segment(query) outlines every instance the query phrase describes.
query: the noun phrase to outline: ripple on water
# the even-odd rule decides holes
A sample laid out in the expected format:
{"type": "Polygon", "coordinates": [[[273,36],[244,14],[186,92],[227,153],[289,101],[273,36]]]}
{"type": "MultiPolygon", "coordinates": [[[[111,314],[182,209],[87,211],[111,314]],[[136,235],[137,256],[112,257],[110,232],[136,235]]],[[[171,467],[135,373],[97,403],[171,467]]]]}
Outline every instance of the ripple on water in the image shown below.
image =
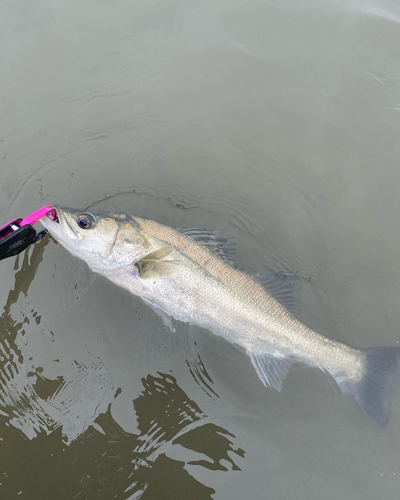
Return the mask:
{"type": "Polygon", "coordinates": [[[35,365],[35,359],[31,357],[27,359],[24,351],[28,343],[27,339],[35,329],[45,333],[52,343],[53,358],[59,356],[52,334],[43,322],[40,314],[33,308],[28,296],[28,290],[33,280],[37,268],[43,257],[44,243],[35,246],[32,252],[25,252],[20,259],[21,268],[17,262],[15,278],[15,288],[10,291],[0,322],[0,399],[1,413],[8,423],[18,429],[31,440],[43,431],[48,434],[60,427],[66,443],[74,440],[90,426],[101,412],[105,411],[112,397],[114,384],[112,376],[102,360],[97,358],[89,365],[74,363],[67,374],[61,371],[51,381],[42,375],[44,369],[35,365]]]}
{"type": "MultiPolygon", "coordinates": [[[[293,220],[286,221],[287,229],[283,230],[266,216],[260,218],[260,208],[255,204],[248,203],[245,197],[237,198],[226,196],[217,197],[201,193],[188,192],[183,195],[173,186],[140,186],[134,184],[109,192],[104,192],[100,198],[89,205],[88,209],[118,211],[156,220],[174,227],[205,227],[210,230],[221,230],[227,237],[234,236],[238,242],[235,259],[241,268],[250,273],[262,273],[267,269],[279,272],[295,274],[312,282],[318,275],[318,264],[306,252],[308,246],[302,245],[307,238],[307,234],[302,234],[299,225],[295,230],[299,245],[288,245],[294,232],[292,228],[293,220]],[[188,211],[174,210],[178,205],[184,208],[188,211]]],[[[310,198],[305,191],[303,197],[308,199],[304,204],[306,214],[311,220],[315,217],[318,197],[310,198]]],[[[298,181],[293,179],[292,184],[298,181]]],[[[288,191],[293,190],[287,186],[288,191]]]]}
{"type": "Polygon", "coordinates": [[[95,498],[100,488],[103,495],[121,496],[121,498],[139,498],[146,493],[149,498],[165,498],[165,488],[167,483],[168,487],[167,498],[182,498],[182,492],[190,491],[190,497],[204,500],[213,498],[215,490],[206,484],[211,476],[206,475],[207,471],[233,471],[240,470],[240,466],[245,456],[245,451],[236,445],[236,436],[223,426],[213,423],[196,402],[185,393],[171,374],[159,373],[142,378],[142,391],[133,401],[133,408],[138,422],[138,431],[131,433],[124,431],[113,418],[111,408],[97,417],[95,426],[80,436],[65,449],[63,473],[67,475],[73,470],[80,472],[79,481],[75,481],[71,486],[77,497],[95,498]]]}

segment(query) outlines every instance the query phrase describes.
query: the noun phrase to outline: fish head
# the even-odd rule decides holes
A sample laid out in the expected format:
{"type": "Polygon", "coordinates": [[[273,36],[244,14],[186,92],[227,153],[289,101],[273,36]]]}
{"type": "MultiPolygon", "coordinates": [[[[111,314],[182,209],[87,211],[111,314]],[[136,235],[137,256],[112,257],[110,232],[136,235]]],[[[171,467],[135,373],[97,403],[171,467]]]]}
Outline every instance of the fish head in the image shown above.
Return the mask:
{"type": "Polygon", "coordinates": [[[151,245],[140,229],[139,225],[134,218],[123,214],[117,214],[109,212],[83,211],[61,207],[56,207],[56,218],[47,216],[39,220],[42,224],[56,240],[72,254],[82,259],[94,270],[100,271],[115,270],[128,265],[133,264],[139,260],[148,252],[151,245]]]}

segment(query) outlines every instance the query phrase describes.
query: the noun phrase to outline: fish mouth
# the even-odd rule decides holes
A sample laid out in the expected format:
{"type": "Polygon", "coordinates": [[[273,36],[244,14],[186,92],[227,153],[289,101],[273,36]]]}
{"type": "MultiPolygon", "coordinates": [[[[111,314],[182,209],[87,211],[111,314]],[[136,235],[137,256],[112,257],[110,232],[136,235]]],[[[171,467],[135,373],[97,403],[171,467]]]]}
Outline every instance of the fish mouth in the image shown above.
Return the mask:
{"type": "Polygon", "coordinates": [[[55,215],[53,212],[52,216],[48,215],[44,217],[39,221],[57,241],[64,242],[71,240],[75,240],[80,239],[80,234],[73,228],[68,219],[61,208],[55,207],[55,215]]]}

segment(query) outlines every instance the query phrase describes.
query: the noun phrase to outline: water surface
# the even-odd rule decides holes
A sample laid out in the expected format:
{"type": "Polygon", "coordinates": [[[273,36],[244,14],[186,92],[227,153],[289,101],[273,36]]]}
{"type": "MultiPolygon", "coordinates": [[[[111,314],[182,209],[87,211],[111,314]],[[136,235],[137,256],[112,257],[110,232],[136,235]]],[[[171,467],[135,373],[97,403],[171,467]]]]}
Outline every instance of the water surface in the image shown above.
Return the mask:
{"type": "MultiPolygon", "coordinates": [[[[329,337],[361,348],[400,342],[400,222],[400,146],[400,10],[396,1],[224,1],[42,1],[2,2],[0,64],[0,221],[26,215],[44,204],[101,207],[151,218],[175,227],[206,227],[236,238],[238,265],[249,272],[286,271],[297,274],[302,282],[300,315],[304,323],[329,337]]],[[[244,351],[205,331],[175,321],[170,329],[143,302],[97,276],[48,237],[19,257],[1,262],[0,371],[0,496],[6,500],[103,499],[239,500],[280,499],[396,499],[400,488],[400,382],[392,390],[392,418],[384,432],[365,416],[351,397],[342,395],[333,382],[317,370],[294,365],[280,394],[263,386],[244,351]]]]}

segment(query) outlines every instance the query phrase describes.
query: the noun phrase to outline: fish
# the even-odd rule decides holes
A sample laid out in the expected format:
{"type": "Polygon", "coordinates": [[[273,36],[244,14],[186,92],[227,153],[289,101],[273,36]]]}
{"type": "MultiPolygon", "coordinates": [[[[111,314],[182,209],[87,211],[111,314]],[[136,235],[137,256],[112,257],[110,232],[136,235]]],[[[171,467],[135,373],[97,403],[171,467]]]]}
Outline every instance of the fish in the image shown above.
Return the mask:
{"type": "Polygon", "coordinates": [[[271,275],[253,276],[239,269],[232,259],[232,242],[221,233],[198,229],[175,229],[152,220],[130,215],[110,212],[84,211],[55,206],[57,216],[53,219],[47,216],[40,220],[42,224],[56,240],[72,254],[86,262],[90,269],[142,299],[161,315],[202,327],[243,348],[249,356],[258,376],[264,385],[280,391],[293,363],[302,363],[317,368],[331,375],[343,393],[352,395],[367,415],[383,429],[387,426],[389,418],[389,390],[400,374],[400,346],[361,349],[327,338],[303,324],[290,309],[294,304],[288,277],[272,279],[271,275]]]}

